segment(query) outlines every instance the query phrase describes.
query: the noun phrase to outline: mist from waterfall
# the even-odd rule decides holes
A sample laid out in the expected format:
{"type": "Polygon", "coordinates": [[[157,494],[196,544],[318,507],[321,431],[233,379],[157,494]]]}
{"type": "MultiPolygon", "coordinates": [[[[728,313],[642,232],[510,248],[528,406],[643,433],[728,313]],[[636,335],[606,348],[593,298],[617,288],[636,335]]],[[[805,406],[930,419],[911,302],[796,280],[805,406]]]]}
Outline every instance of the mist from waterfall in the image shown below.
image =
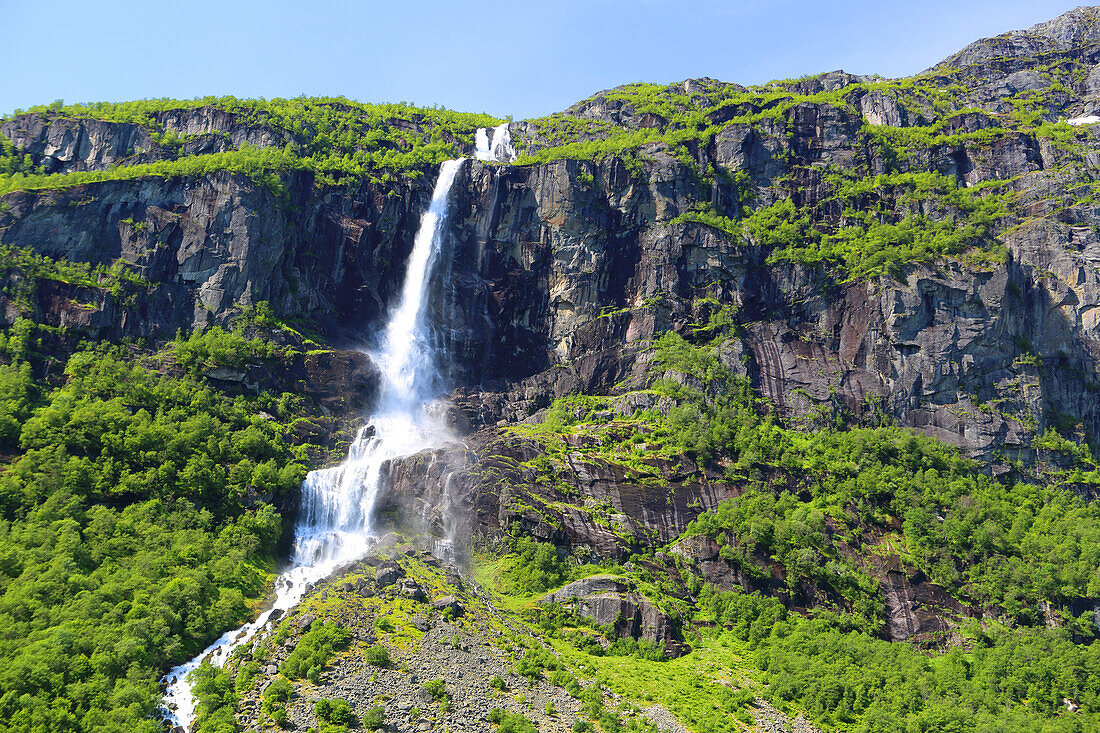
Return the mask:
{"type": "Polygon", "coordinates": [[[275,580],[275,604],[252,622],[227,633],[193,659],[171,670],[165,678],[169,685],[163,704],[166,719],[174,726],[188,728],[194,720],[196,703],[187,675],[205,661],[221,667],[232,651],[250,640],[276,612],[292,609],[316,582],[367,554],[375,537],[372,515],[381,487],[381,470],[384,462],[441,444],[451,436],[432,405],[441,395],[438,355],[427,314],[429,305],[429,282],[442,246],[451,190],[464,159],[443,162],[428,210],[423,214],[409,259],[400,299],[384,330],[377,351],[369,353],[381,373],[379,396],[367,423],[359,432],[342,465],[310,472],[302,484],[301,513],[295,529],[295,542],[290,567],[275,580]]]}

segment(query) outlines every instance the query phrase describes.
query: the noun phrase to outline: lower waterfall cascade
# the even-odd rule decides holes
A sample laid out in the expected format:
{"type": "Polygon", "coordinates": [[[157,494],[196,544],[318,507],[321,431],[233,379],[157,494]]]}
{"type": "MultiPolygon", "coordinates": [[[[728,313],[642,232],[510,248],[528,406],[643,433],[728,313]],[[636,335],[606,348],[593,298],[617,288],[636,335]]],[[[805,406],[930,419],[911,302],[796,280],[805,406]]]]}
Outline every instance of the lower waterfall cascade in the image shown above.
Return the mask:
{"type": "MultiPolygon", "coordinates": [[[[452,187],[465,159],[442,162],[428,210],[422,216],[409,259],[401,295],[380,338],[377,351],[368,352],[381,374],[379,394],[365,426],[360,429],[343,464],[310,472],[302,484],[301,502],[290,566],[276,579],[274,604],[251,623],[227,632],[193,659],[172,669],[164,678],[168,687],[161,707],[165,719],[175,728],[189,729],[195,720],[196,704],[188,674],[205,662],[221,667],[235,649],[251,640],[273,617],[296,606],[315,583],[369,552],[376,534],[371,515],[382,486],[381,469],[387,461],[442,444],[451,436],[438,411],[431,409],[442,393],[436,349],[429,320],[429,283],[443,243],[452,187]]],[[[512,154],[506,125],[496,129],[491,144],[484,129],[478,130],[478,159],[493,160],[512,154]]]]}

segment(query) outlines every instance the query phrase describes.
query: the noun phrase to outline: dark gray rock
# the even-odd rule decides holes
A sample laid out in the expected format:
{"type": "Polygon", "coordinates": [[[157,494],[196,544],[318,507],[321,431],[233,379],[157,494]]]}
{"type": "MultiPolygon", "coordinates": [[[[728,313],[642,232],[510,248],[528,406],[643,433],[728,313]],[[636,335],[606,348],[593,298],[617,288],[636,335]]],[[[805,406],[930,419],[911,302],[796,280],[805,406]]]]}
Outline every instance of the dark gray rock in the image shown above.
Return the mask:
{"type": "Polygon", "coordinates": [[[444,596],[433,600],[431,605],[434,609],[442,612],[447,611],[454,617],[462,616],[465,609],[462,603],[455,596],[444,596]]]}
{"type": "Polygon", "coordinates": [[[420,585],[414,580],[410,578],[405,578],[400,581],[399,593],[405,597],[418,602],[423,602],[427,600],[424,592],[420,585]]]}
{"type": "Polygon", "coordinates": [[[691,650],[678,637],[676,625],[643,595],[633,591],[633,583],[626,579],[608,575],[597,575],[568,584],[558,591],[546,595],[538,602],[564,604],[598,624],[611,626],[615,634],[621,637],[645,639],[662,647],[669,656],[676,657],[691,650]]]}
{"type": "Polygon", "coordinates": [[[388,562],[378,566],[376,570],[376,584],[381,588],[393,585],[404,576],[404,570],[395,563],[388,562]]]}

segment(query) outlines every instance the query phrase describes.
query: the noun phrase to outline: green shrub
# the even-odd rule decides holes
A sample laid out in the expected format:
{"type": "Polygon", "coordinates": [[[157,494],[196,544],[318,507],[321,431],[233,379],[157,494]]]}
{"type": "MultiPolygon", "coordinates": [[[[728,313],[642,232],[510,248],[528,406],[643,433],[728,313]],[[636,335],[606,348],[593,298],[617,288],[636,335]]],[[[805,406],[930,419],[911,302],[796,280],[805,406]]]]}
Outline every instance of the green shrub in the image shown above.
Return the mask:
{"type": "Polygon", "coordinates": [[[498,724],[497,733],[537,733],[538,729],[535,727],[534,723],[524,716],[519,714],[510,713],[501,708],[494,708],[489,711],[486,717],[489,722],[498,724]]]}
{"type": "Polygon", "coordinates": [[[547,543],[542,543],[529,537],[518,537],[512,542],[513,555],[509,560],[505,570],[505,578],[514,592],[525,594],[542,592],[562,584],[567,577],[567,566],[559,558],[555,547],[547,543]]]}
{"type": "Polygon", "coordinates": [[[388,667],[391,663],[391,659],[387,647],[382,644],[374,644],[364,650],[363,654],[364,660],[367,664],[380,667],[388,667]]]}
{"type": "Polygon", "coordinates": [[[445,681],[440,678],[427,681],[422,684],[422,689],[429,694],[432,698],[438,702],[444,701],[449,697],[447,691],[445,681]]]}
{"type": "Polygon", "coordinates": [[[571,684],[576,682],[576,678],[569,672],[563,669],[554,669],[549,676],[549,682],[555,686],[564,687],[569,687],[571,684]]]}
{"type": "Polygon", "coordinates": [[[331,623],[314,623],[308,632],[304,634],[280,667],[280,671],[293,680],[308,676],[313,682],[336,652],[345,648],[352,632],[331,623]]]}
{"type": "Polygon", "coordinates": [[[385,708],[381,706],[374,706],[369,708],[363,713],[361,725],[364,729],[371,730],[379,730],[385,727],[386,723],[385,714],[385,708]]]}
{"type": "Polygon", "coordinates": [[[348,701],[341,699],[319,699],[314,706],[314,711],[319,720],[336,725],[353,727],[358,724],[358,720],[354,714],[348,701]]]}
{"type": "Polygon", "coordinates": [[[261,718],[269,719],[281,728],[289,728],[289,722],[285,709],[292,693],[292,687],[285,678],[279,676],[271,682],[262,694],[261,718]]]}
{"type": "Polygon", "coordinates": [[[548,650],[540,648],[526,650],[524,654],[516,663],[514,669],[515,673],[526,678],[532,683],[541,678],[543,670],[558,670],[561,662],[548,650]]]}

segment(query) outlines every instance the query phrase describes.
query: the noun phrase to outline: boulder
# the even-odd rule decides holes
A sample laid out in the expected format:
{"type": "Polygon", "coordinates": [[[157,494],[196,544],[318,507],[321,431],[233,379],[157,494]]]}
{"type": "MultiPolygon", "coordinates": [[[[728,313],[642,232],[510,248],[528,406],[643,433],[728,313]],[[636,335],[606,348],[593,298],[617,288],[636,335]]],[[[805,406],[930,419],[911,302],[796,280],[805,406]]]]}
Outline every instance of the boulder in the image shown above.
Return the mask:
{"type": "Polygon", "coordinates": [[[376,570],[376,582],[379,587],[386,587],[392,585],[405,575],[402,568],[395,563],[388,562],[378,566],[376,570]]]}
{"type": "Polygon", "coordinates": [[[662,648],[669,657],[678,657],[691,649],[679,639],[676,624],[645,596],[633,590],[634,586],[629,579],[603,574],[579,580],[541,598],[539,603],[565,603],[579,614],[601,625],[610,626],[616,637],[642,639],[651,642],[662,648]]]}
{"type": "Polygon", "coordinates": [[[410,578],[404,578],[400,584],[400,594],[415,601],[422,602],[426,600],[426,596],[423,590],[417,582],[410,578]]]}
{"type": "Polygon", "coordinates": [[[432,601],[432,607],[437,610],[443,612],[449,611],[453,617],[461,616],[464,612],[464,606],[456,597],[448,595],[432,601]]]}

